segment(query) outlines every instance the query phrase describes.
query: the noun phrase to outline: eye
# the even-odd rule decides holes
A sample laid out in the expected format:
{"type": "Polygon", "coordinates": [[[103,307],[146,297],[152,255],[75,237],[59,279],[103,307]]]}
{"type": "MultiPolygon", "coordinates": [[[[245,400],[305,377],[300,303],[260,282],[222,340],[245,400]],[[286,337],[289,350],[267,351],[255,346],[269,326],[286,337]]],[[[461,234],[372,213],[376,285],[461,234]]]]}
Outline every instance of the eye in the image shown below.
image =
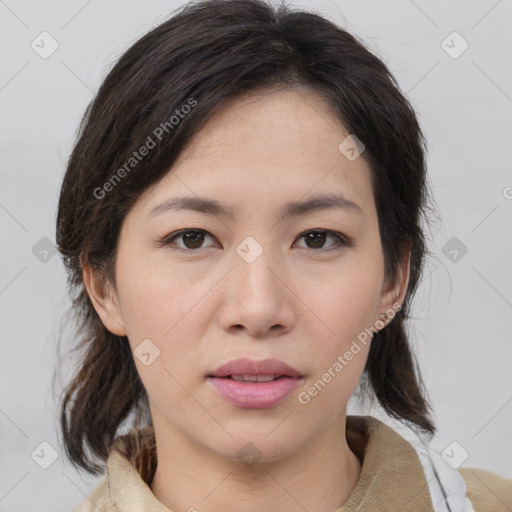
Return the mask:
{"type": "Polygon", "coordinates": [[[354,244],[347,238],[340,234],[329,230],[315,230],[317,229],[305,232],[298,238],[304,238],[305,242],[308,244],[306,248],[311,249],[324,249],[324,245],[327,238],[330,237],[334,239],[335,243],[329,247],[332,247],[326,250],[330,250],[341,247],[350,247],[354,244]]]}
{"type": "Polygon", "coordinates": [[[206,231],[199,229],[184,229],[173,234],[161,241],[161,245],[173,245],[175,240],[179,240],[183,242],[183,246],[178,245],[177,249],[186,252],[191,252],[204,247],[201,247],[206,237],[212,238],[206,231]]]}
{"type": "MultiPolygon", "coordinates": [[[[186,253],[193,253],[200,249],[209,248],[202,246],[206,238],[214,239],[208,232],[201,229],[185,229],[171,234],[159,242],[163,246],[170,246],[174,245],[177,247],[170,247],[174,250],[179,250],[186,253]],[[175,243],[176,240],[182,243],[175,243]]],[[[316,230],[310,230],[300,235],[299,239],[303,237],[307,245],[305,248],[315,250],[334,250],[341,247],[349,247],[353,246],[351,240],[337,232],[326,230],[314,229],[316,230]],[[331,244],[328,249],[324,248],[325,242],[329,237],[334,240],[334,244],[331,244]]]]}

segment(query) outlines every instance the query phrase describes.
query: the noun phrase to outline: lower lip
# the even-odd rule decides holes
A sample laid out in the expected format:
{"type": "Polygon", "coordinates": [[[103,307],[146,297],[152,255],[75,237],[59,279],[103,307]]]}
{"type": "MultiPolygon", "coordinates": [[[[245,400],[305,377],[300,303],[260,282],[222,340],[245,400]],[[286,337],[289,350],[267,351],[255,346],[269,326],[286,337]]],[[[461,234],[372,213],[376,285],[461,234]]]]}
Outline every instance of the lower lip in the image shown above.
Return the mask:
{"type": "Polygon", "coordinates": [[[257,409],[265,409],[274,407],[284,400],[298,387],[302,380],[302,378],[283,377],[273,381],[265,382],[246,382],[238,381],[228,378],[207,377],[207,381],[223,396],[232,404],[240,408],[257,409]]]}

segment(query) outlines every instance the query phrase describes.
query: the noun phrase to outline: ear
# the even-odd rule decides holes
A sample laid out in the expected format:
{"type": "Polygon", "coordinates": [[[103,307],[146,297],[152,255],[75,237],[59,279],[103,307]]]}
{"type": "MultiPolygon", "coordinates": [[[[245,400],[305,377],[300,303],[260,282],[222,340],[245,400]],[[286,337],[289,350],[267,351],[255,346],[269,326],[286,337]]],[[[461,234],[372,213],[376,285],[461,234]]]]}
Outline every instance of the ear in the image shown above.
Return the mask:
{"type": "Polygon", "coordinates": [[[406,250],[402,252],[402,258],[398,270],[396,278],[394,282],[384,282],[381,292],[381,302],[379,319],[387,325],[398,311],[403,303],[407,291],[410,274],[410,259],[412,246],[410,243],[406,250]]]}
{"type": "Polygon", "coordinates": [[[83,281],[87,292],[95,309],[106,328],[112,333],[119,336],[126,336],[127,332],[121,318],[121,312],[115,291],[112,286],[104,281],[98,274],[87,265],[83,263],[83,281]]]}

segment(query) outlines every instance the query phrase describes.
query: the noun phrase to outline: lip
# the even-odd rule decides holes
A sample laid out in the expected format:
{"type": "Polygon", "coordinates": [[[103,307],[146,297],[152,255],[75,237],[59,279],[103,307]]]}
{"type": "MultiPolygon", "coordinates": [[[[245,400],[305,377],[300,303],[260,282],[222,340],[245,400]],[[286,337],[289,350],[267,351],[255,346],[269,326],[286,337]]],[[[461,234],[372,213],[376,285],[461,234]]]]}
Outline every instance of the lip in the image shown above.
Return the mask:
{"type": "Polygon", "coordinates": [[[212,372],[208,377],[227,377],[231,375],[238,375],[242,374],[253,375],[268,375],[272,374],[280,376],[293,377],[301,377],[301,374],[295,369],[278,359],[267,359],[260,361],[256,361],[245,358],[240,358],[228,362],[222,365],[212,372]]]}
{"type": "Polygon", "coordinates": [[[275,359],[268,359],[261,361],[255,361],[247,359],[235,359],[221,366],[207,376],[207,382],[222,396],[234,406],[247,409],[268,409],[276,406],[285,400],[300,384],[304,378],[299,372],[282,361],[275,359]],[[234,380],[228,377],[232,375],[244,375],[277,375],[277,380],[262,382],[247,382],[234,380]]]}

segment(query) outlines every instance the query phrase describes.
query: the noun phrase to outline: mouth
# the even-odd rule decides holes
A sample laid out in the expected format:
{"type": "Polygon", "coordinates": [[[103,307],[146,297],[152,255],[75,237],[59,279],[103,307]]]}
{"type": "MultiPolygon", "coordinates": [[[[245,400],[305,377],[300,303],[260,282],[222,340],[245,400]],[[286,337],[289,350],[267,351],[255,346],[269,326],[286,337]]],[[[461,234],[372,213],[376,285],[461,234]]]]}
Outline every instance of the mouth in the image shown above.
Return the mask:
{"type": "Polygon", "coordinates": [[[280,360],[276,359],[267,359],[260,361],[256,361],[244,358],[230,361],[220,366],[206,377],[221,378],[230,378],[238,381],[265,382],[284,377],[302,377],[299,371],[280,360]]]}
{"type": "Polygon", "coordinates": [[[216,377],[219,378],[225,378],[234,380],[240,382],[269,382],[289,377],[285,375],[255,375],[242,374],[238,375],[229,375],[225,377],[216,377]]]}
{"type": "Polygon", "coordinates": [[[225,399],[234,406],[244,409],[266,409],[274,407],[284,401],[297,387],[305,378],[295,369],[283,362],[275,359],[269,359],[262,361],[253,361],[246,359],[238,359],[225,364],[207,376],[207,382],[225,399]]]}

